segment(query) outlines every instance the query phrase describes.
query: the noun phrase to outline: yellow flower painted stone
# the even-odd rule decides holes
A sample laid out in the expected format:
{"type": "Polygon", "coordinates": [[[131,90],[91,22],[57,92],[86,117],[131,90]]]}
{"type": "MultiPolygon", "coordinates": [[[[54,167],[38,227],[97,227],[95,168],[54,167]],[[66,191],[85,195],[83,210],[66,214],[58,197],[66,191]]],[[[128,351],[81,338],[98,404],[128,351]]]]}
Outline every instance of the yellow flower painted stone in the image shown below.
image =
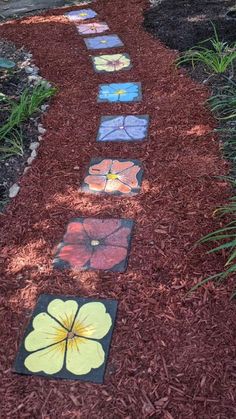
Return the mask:
{"type": "Polygon", "coordinates": [[[94,68],[96,72],[113,72],[123,70],[127,70],[131,68],[132,67],[130,57],[129,55],[124,53],[125,54],[119,54],[103,55],[92,57],[94,68]]]}
{"type": "Polygon", "coordinates": [[[22,350],[25,356],[19,355],[16,361],[16,372],[30,374],[34,374],[54,376],[59,378],[86,379],[97,382],[102,382],[105,369],[105,361],[107,354],[111,336],[116,310],[116,302],[111,300],[104,301],[92,301],[87,299],[57,298],[52,296],[42,295],[35,310],[36,314],[33,318],[29,333],[27,330],[20,353],[22,350]],[[46,309],[38,310],[38,306],[44,306],[46,309]]]}

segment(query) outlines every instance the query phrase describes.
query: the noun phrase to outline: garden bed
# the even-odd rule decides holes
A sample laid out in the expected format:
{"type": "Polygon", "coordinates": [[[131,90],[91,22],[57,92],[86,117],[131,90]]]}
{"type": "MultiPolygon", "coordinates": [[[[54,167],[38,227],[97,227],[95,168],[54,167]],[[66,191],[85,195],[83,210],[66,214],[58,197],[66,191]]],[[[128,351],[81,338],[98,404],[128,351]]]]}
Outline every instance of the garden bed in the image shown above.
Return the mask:
{"type": "Polygon", "coordinates": [[[153,0],[154,6],[145,11],[144,27],[165,44],[172,49],[184,51],[209,38],[212,36],[212,23],[214,23],[221,39],[230,43],[235,42],[236,38],[236,19],[232,19],[226,16],[227,12],[235,8],[235,0],[229,0],[166,0],[158,1],[153,0]]]}

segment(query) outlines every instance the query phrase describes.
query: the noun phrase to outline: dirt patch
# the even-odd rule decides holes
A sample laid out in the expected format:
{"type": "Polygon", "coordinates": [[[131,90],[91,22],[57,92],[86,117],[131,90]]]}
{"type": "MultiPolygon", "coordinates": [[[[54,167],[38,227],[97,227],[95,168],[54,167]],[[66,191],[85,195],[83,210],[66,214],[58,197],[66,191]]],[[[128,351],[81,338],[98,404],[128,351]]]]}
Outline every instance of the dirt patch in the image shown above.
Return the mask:
{"type": "Polygon", "coordinates": [[[211,22],[214,23],[221,39],[230,43],[234,43],[236,39],[236,19],[231,19],[226,16],[227,12],[235,7],[235,0],[188,0],[164,0],[157,5],[151,8],[145,12],[144,27],[150,32],[161,40],[165,44],[171,48],[181,51],[186,50],[211,37],[213,32],[212,26],[211,22]]]}
{"type": "Polygon", "coordinates": [[[235,415],[235,305],[228,300],[234,284],[230,281],[220,287],[210,284],[192,295],[185,295],[192,284],[224,268],[224,255],[207,255],[205,247],[194,247],[195,241],[208,232],[220,227],[220,221],[212,216],[213,210],[226,201],[229,194],[228,184],[216,177],[228,172],[226,166],[220,156],[217,137],[212,133],[216,123],[204,104],[209,94],[208,89],[196,83],[172,65],[176,55],[142,29],[143,8],[149,5],[143,0],[96,1],[93,7],[99,14],[99,19],[108,23],[112,31],[120,36],[125,45],[120,51],[130,53],[133,64],[132,70],[109,75],[94,73],[90,55],[74,26],[58,12],[23,19],[19,22],[5,24],[0,27],[1,34],[32,51],[43,76],[57,85],[60,89],[43,121],[47,131],[37,159],[22,181],[20,193],[8,208],[7,213],[1,217],[1,273],[0,294],[1,338],[0,355],[2,415],[6,417],[81,418],[159,418],[197,419],[222,418],[233,419],[235,415]],[[11,367],[22,335],[37,298],[40,293],[48,293],[118,299],[119,305],[118,314],[104,386],[99,386],[88,383],[56,381],[35,377],[23,377],[12,374],[11,367]],[[81,217],[122,217],[136,220],[128,269],[124,274],[100,272],[59,272],[51,268],[54,247],[61,239],[70,218],[81,217]],[[120,198],[88,195],[78,192],[91,157],[110,157],[140,159],[144,165],[144,179],[141,193],[133,198],[120,198]],[[131,113],[139,115],[149,114],[151,118],[149,140],[141,144],[102,144],[95,141],[100,119],[103,115],[131,113]],[[117,104],[97,103],[98,85],[109,82],[124,82],[129,81],[142,82],[143,101],[132,104],[117,104]]]}

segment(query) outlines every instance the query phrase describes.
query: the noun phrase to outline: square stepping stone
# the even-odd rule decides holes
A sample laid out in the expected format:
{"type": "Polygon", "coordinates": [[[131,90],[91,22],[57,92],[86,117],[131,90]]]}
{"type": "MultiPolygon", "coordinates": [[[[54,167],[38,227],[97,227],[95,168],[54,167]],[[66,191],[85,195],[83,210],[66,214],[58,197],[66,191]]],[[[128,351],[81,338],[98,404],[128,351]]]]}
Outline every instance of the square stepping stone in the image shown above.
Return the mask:
{"type": "Polygon", "coordinates": [[[102,117],[99,128],[97,137],[97,141],[103,142],[112,141],[120,141],[124,142],[131,141],[144,141],[147,137],[149,122],[149,115],[127,115],[125,116],[106,116],[102,117]]]}
{"type": "Polygon", "coordinates": [[[125,272],[127,265],[127,261],[130,245],[133,221],[124,219],[105,219],[83,218],[76,218],[69,223],[66,233],[63,238],[63,242],[59,245],[53,263],[53,267],[61,269],[92,270],[102,270],[118,272],[125,272]]]}
{"type": "Polygon", "coordinates": [[[131,82],[129,83],[121,83],[103,84],[99,86],[99,92],[97,101],[100,102],[136,102],[142,100],[141,83],[131,82]]]}
{"type": "Polygon", "coordinates": [[[132,66],[129,54],[123,53],[124,54],[119,54],[103,55],[92,57],[93,64],[94,68],[95,71],[99,73],[114,72],[122,70],[129,70],[132,66]]]}
{"type": "Polygon", "coordinates": [[[109,29],[108,25],[104,22],[96,22],[92,23],[82,24],[76,26],[79,33],[79,34],[84,35],[96,34],[105,32],[109,30],[109,29]]]}
{"type": "Polygon", "coordinates": [[[121,40],[117,35],[104,35],[102,36],[98,36],[84,39],[84,41],[88,49],[96,50],[97,49],[103,49],[119,47],[125,46],[124,45],[121,40]]]}
{"type": "Polygon", "coordinates": [[[141,164],[138,160],[110,159],[91,159],[91,161],[87,173],[82,186],[82,190],[85,192],[103,194],[107,194],[127,196],[134,195],[140,191],[143,172],[141,164]]]}
{"type": "Polygon", "coordinates": [[[109,349],[116,316],[117,304],[116,300],[97,300],[86,298],[60,296],[54,295],[42,294],[39,298],[23,338],[14,366],[14,371],[21,374],[32,375],[38,375],[53,379],[57,378],[74,380],[89,381],[99,383],[103,383],[104,374],[108,357],[109,349]]]}
{"type": "Polygon", "coordinates": [[[91,19],[97,16],[97,13],[91,9],[79,9],[81,10],[77,10],[66,13],[65,15],[70,21],[77,22],[89,19],[91,19]]]}

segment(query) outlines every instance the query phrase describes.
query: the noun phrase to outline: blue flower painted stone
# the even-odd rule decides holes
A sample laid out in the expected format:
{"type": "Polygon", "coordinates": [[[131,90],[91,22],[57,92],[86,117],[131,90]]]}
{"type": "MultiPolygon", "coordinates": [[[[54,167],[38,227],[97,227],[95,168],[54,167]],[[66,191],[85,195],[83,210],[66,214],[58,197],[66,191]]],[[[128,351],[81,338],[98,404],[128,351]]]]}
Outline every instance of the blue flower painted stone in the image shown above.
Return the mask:
{"type": "Polygon", "coordinates": [[[80,21],[95,18],[93,17],[97,16],[97,13],[91,9],[79,9],[81,10],[77,10],[66,13],[67,18],[71,21],[80,21]]]}
{"type": "Polygon", "coordinates": [[[129,83],[120,83],[104,84],[99,86],[98,102],[134,102],[142,100],[141,83],[131,82],[129,83]]]}
{"type": "Polygon", "coordinates": [[[85,43],[88,49],[94,49],[92,50],[100,49],[104,49],[118,47],[125,46],[117,35],[103,35],[105,36],[100,36],[88,38],[84,40],[85,43]]]}
{"type": "Polygon", "coordinates": [[[100,126],[97,137],[97,141],[105,142],[108,141],[141,141],[145,140],[147,135],[149,122],[149,115],[140,115],[138,116],[128,115],[126,116],[106,116],[101,118],[100,126]]]}

